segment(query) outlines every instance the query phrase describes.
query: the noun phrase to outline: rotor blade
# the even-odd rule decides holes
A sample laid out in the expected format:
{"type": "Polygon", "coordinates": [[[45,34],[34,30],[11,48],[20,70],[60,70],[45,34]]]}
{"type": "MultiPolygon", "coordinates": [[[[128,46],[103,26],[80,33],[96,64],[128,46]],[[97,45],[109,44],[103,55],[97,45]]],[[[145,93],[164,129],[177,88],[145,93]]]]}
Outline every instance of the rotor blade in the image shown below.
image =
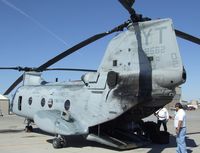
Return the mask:
{"type": "Polygon", "coordinates": [[[98,34],[87,39],[76,45],[65,51],[53,58],[48,61],[40,66],[38,68],[39,71],[43,71],[43,70],[57,62],[62,59],[78,50],[83,47],[103,37],[111,33],[101,33],[99,34],[98,34]]]}
{"type": "MultiPolygon", "coordinates": [[[[41,72],[37,70],[39,69],[38,68],[28,67],[23,67],[17,66],[19,67],[0,67],[0,70],[12,70],[23,71],[27,72],[28,71],[32,71],[41,72]]],[[[87,72],[85,71],[90,72],[97,72],[97,70],[88,69],[84,69],[70,68],[47,68],[42,71],[45,71],[57,70],[62,71],[82,71],[85,72],[83,71],[87,72]]]]}
{"type": "MultiPolygon", "coordinates": [[[[138,20],[138,19],[137,15],[132,7],[133,3],[134,5],[135,0],[118,0],[124,7],[129,13],[131,16],[131,18],[133,22],[138,20]]],[[[177,36],[181,38],[192,42],[200,45],[200,38],[195,37],[186,33],[175,29],[175,32],[177,36]]],[[[150,18],[146,18],[146,19],[143,20],[145,21],[150,20],[150,18]]]]}
{"type": "Polygon", "coordinates": [[[200,45],[200,38],[195,37],[184,32],[180,31],[176,29],[175,28],[175,32],[177,36],[181,38],[192,42],[200,45]]]}
{"type": "MultiPolygon", "coordinates": [[[[72,47],[65,51],[55,57],[51,59],[45,63],[38,67],[38,71],[42,71],[48,67],[52,65],[62,59],[76,51],[81,48],[88,45],[89,44],[95,42],[95,41],[108,35],[118,31],[122,31],[123,29],[124,28],[128,26],[129,22],[126,22],[118,26],[107,32],[104,32],[93,36],[72,47]]],[[[23,75],[21,76],[8,88],[4,94],[5,95],[9,94],[23,79],[23,75]]]]}
{"type": "Polygon", "coordinates": [[[97,72],[97,70],[87,69],[83,69],[69,68],[48,68],[43,71],[55,70],[68,71],[77,71],[90,72],[97,72]]]}
{"type": "MultiPolygon", "coordinates": [[[[13,91],[11,90],[16,87],[23,79],[23,75],[21,75],[12,85],[8,88],[4,94],[5,95],[9,94],[11,92],[9,91],[13,91]]],[[[21,68],[19,67],[0,67],[1,70],[18,70],[21,68]]]]}
{"type": "Polygon", "coordinates": [[[119,1],[129,13],[130,15],[134,15],[135,13],[134,9],[132,9],[132,6],[135,0],[119,0],[119,1]]]}
{"type": "Polygon", "coordinates": [[[143,21],[147,21],[150,19],[148,18],[143,18],[141,14],[136,14],[135,10],[132,8],[132,6],[135,1],[136,0],[118,0],[129,13],[130,15],[130,17],[133,23],[143,21]]]}
{"type": "Polygon", "coordinates": [[[132,7],[135,2],[135,0],[126,0],[128,5],[131,7],[132,7]]]}
{"type": "Polygon", "coordinates": [[[18,70],[20,68],[18,67],[0,67],[0,70],[18,70]]]}
{"type": "Polygon", "coordinates": [[[30,71],[34,68],[24,67],[19,66],[15,67],[0,67],[0,70],[11,70],[24,71],[30,71]]]}
{"type": "Polygon", "coordinates": [[[4,94],[4,95],[8,95],[19,83],[23,80],[23,75],[21,75],[12,85],[8,88],[4,94]]]}
{"type": "Polygon", "coordinates": [[[94,42],[99,39],[100,39],[108,35],[118,31],[122,31],[124,27],[127,27],[128,26],[128,22],[126,22],[118,26],[107,32],[104,32],[93,36],[87,39],[72,47],[65,51],[53,58],[48,61],[40,66],[38,68],[39,71],[43,71],[43,70],[57,62],[62,59],[78,50],[83,47],[88,45],[89,44],[94,42]]]}

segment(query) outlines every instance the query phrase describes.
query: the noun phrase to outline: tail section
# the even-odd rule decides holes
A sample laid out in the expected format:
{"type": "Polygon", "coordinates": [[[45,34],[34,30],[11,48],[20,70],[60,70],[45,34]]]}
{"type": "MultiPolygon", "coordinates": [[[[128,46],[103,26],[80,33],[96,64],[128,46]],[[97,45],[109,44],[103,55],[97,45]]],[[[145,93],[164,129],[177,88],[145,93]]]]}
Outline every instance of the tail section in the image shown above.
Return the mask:
{"type": "Polygon", "coordinates": [[[124,76],[129,76],[129,82],[131,79],[133,83],[132,85],[137,89],[139,94],[147,94],[152,91],[153,86],[159,86],[165,88],[174,88],[182,83],[186,80],[183,77],[185,73],[183,66],[176,39],[176,37],[171,19],[163,19],[161,20],[154,20],[145,22],[130,24],[127,31],[124,32],[113,38],[108,47],[99,68],[98,67],[98,72],[104,72],[108,73],[113,71],[119,74],[119,78],[124,76]]]}

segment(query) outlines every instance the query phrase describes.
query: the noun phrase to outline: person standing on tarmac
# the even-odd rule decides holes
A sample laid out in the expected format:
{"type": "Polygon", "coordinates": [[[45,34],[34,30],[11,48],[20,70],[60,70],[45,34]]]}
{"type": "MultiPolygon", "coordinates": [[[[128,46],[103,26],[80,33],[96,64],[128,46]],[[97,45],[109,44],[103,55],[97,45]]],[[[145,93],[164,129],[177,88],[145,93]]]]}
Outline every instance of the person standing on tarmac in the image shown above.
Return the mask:
{"type": "Polygon", "coordinates": [[[169,119],[169,114],[167,109],[163,107],[161,108],[154,113],[154,114],[157,118],[157,123],[159,131],[162,123],[165,132],[167,132],[167,123],[169,119]]]}
{"type": "Polygon", "coordinates": [[[186,115],[185,111],[184,111],[182,106],[181,103],[176,103],[175,106],[176,111],[174,119],[174,125],[176,133],[176,139],[177,145],[176,152],[179,153],[187,153],[185,140],[186,132],[186,115]]]}

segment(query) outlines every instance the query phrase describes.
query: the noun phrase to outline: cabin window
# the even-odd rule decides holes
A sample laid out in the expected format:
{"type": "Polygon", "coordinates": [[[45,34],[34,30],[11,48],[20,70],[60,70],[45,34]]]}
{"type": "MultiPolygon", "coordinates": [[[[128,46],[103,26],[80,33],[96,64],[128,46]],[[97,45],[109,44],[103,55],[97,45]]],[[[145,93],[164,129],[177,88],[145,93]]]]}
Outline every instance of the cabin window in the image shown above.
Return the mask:
{"type": "Polygon", "coordinates": [[[32,103],[32,98],[31,96],[28,100],[28,104],[31,105],[32,103]]]}
{"type": "Polygon", "coordinates": [[[48,102],[48,106],[50,109],[53,105],[53,99],[49,99],[48,102]]]}
{"type": "Polygon", "coordinates": [[[42,98],[41,101],[41,106],[44,107],[45,105],[45,98],[42,98]]]}
{"type": "Polygon", "coordinates": [[[113,66],[117,66],[117,60],[113,60],[113,66]]]}
{"type": "Polygon", "coordinates": [[[21,111],[22,107],[22,96],[19,96],[18,99],[18,110],[21,111]]]}
{"type": "Polygon", "coordinates": [[[69,110],[70,106],[70,100],[66,100],[64,104],[64,107],[66,111],[69,110]]]}

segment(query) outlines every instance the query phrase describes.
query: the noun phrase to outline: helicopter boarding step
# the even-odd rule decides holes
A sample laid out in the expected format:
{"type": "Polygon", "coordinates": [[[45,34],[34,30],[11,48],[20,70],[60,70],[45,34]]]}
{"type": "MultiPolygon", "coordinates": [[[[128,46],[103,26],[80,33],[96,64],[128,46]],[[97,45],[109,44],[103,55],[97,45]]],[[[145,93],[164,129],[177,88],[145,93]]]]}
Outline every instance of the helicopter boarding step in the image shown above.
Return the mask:
{"type": "Polygon", "coordinates": [[[93,141],[106,145],[122,150],[137,148],[148,144],[151,142],[144,137],[143,136],[139,136],[130,132],[127,132],[119,130],[115,130],[112,134],[112,136],[104,133],[99,135],[92,133],[88,135],[86,139],[92,141],[93,141]]]}

